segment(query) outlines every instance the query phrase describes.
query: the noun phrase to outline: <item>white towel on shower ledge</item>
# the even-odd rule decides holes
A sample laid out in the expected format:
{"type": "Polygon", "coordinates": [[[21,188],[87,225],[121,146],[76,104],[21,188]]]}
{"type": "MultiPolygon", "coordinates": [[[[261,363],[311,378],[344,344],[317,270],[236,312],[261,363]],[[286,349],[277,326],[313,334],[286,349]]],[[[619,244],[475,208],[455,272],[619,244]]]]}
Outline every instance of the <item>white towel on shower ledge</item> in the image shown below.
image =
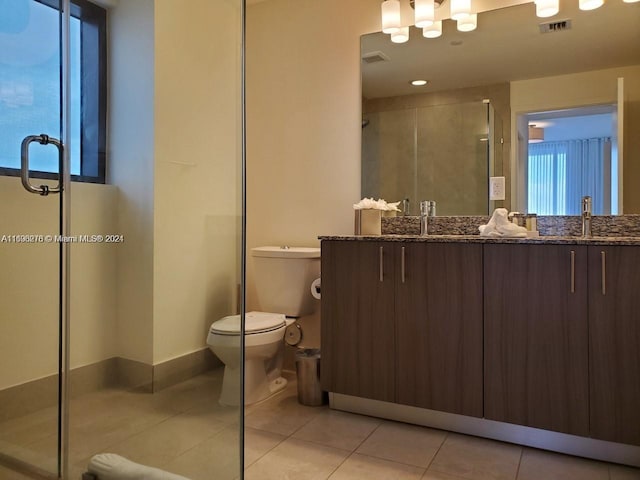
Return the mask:
{"type": "Polygon", "coordinates": [[[88,467],[88,472],[97,476],[98,480],[190,480],[185,477],[174,474],[155,468],[135,463],[119,455],[110,453],[104,453],[93,456],[90,460],[88,467]]]}
{"type": "Polygon", "coordinates": [[[508,211],[504,208],[499,208],[494,210],[492,217],[487,224],[479,226],[480,236],[491,237],[511,237],[520,238],[527,237],[527,229],[523,227],[514,224],[508,220],[508,211]]]}

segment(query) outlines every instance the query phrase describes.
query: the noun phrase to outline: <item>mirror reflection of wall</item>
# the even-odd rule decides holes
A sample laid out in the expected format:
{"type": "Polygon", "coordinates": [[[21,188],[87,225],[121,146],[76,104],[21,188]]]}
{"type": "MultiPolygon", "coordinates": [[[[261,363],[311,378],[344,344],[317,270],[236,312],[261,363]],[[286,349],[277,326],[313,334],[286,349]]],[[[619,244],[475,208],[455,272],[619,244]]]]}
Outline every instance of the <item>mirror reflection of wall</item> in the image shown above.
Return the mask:
{"type": "MultiPolygon", "coordinates": [[[[485,174],[506,177],[506,201],[489,202],[488,209],[502,206],[524,212],[528,210],[528,188],[525,182],[528,172],[528,149],[527,118],[523,128],[517,120],[527,114],[613,104],[620,98],[616,88],[618,78],[625,79],[624,118],[614,130],[627,132],[617,149],[615,135],[611,134],[612,159],[618,151],[621,159],[626,155],[629,160],[617,173],[615,161],[611,165],[611,196],[618,189],[618,205],[613,197],[609,206],[603,203],[602,212],[625,213],[640,212],[640,190],[630,187],[640,181],[640,166],[636,167],[631,156],[640,155],[640,137],[630,134],[640,128],[640,3],[609,2],[594,11],[580,11],[576,2],[562,2],[559,15],[546,19],[536,17],[534,2],[479,13],[477,30],[465,33],[457,31],[453,20],[444,19],[442,36],[434,39],[423,38],[421,30],[411,27],[409,42],[401,44],[392,43],[388,35],[378,33],[361,37],[363,116],[382,110],[374,106],[387,102],[389,112],[394,110],[398,116],[403,108],[451,104],[489,98],[496,109],[496,118],[503,122],[502,147],[491,150],[493,157],[485,174]],[[492,85],[503,85],[507,94],[498,100],[485,91],[492,85]],[[562,21],[571,28],[544,29],[544,24],[562,21]],[[414,87],[410,81],[418,78],[429,80],[426,86],[414,87]],[[454,98],[456,92],[476,92],[476,97],[454,98]],[[422,97],[430,100],[412,106],[422,97]]],[[[415,193],[419,198],[411,199],[414,207],[422,200],[432,200],[433,184],[426,193],[418,191],[424,180],[413,166],[410,152],[417,149],[417,140],[412,131],[397,134],[403,122],[394,124],[395,140],[389,141],[384,176],[390,176],[399,188],[388,195],[394,202],[415,193]],[[397,164],[393,165],[391,151],[395,142],[397,164]],[[409,144],[400,145],[400,138],[404,138],[409,144]],[[402,172],[410,177],[400,180],[402,172]]],[[[378,175],[368,170],[377,164],[364,156],[371,155],[371,147],[364,143],[371,132],[363,131],[362,195],[375,195],[370,179],[378,175]]],[[[452,152],[448,154],[450,171],[444,170],[443,176],[455,171],[459,177],[473,174],[464,163],[456,166],[457,158],[467,158],[464,154],[457,156],[452,152]]],[[[487,208],[487,198],[482,198],[479,204],[451,214],[472,214],[487,208]]],[[[452,178],[437,178],[436,185],[447,185],[452,178]]],[[[558,187],[547,182],[550,195],[558,187]]],[[[438,203],[438,214],[445,214],[444,206],[438,203]]],[[[450,190],[443,198],[450,198],[457,195],[450,190]]],[[[574,201],[570,200],[571,208],[562,210],[572,213],[574,201]]],[[[500,141],[493,134],[494,146],[500,141]]],[[[404,123],[413,128],[407,117],[404,123]]]]}

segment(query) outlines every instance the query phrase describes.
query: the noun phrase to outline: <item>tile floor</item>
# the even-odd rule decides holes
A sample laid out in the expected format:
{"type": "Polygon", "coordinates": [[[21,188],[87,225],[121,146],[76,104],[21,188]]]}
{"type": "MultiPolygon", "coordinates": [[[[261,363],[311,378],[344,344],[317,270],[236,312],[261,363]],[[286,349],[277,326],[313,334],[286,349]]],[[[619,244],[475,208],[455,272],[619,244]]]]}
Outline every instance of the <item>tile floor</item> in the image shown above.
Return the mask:
{"type": "MultiPolygon", "coordinates": [[[[640,469],[632,468],[557,454],[509,444],[331,410],[326,407],[304,407],[297,403],[295,381],[291,381],[286,390],[265,402],[248,408],[245,419],[245,476],[247,480],[323,479],[340,480],[414,480],[625,480],[640,479],[640,469]]],[[[220,407],[216,401],[221,382],[221,370],[215,370],[153,395],[111,390],[90,394],[74,400],[71,418],[71,479],[78,480],[91,455],[101,452],[118,453],[132,460],[162,468],[195,480],[231,480],[238,477],[238,409],[220,407]]],[[[8,441],[32,455],[45,454],[52,440],[37,427],[54,412],[43,411],[17,421],[0,424],[0,445],[8,441]]],[[[0,479],[20,480],[28,478],[0,467],[0,479]]]]}

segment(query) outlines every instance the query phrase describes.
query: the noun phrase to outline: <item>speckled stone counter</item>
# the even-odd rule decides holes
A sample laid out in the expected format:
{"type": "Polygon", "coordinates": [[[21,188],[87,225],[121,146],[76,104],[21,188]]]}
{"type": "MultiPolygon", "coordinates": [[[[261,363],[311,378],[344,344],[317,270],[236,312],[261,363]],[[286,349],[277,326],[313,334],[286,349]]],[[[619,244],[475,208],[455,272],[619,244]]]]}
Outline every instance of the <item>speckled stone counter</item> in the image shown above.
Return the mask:
{"type": "MultiPolygon", "coordinates": [[[[479,235],[478,226],[488,223],[490,216],[454,216],[429,217],[428,231],[430,235],[479,235]]],[[[592,231],[595,237],[640,237],[640,215],[624,215],[620,216],[592,216],[592,231]]],[[[573,236],[581,236],[581,216],[537,216],[538,230],[541,236],[556,236],[560,237],[573,236]]],[[[382,217],[382,235],[420,235],[420,221],[418,216],[407,216],[405,217],[382,217]]]]}
{"type": "Polygon", "coordinates": [[[391,235],[371,236],[319,236],[319,240],[362,241],[409,242],[440,243],[470,243],[493,244],[557,244],[580,245],[621,245],[640,246],[640,236],[636,237],[596,237],[586,238],[566,236],[543,236],[528,238],[482,237],[478,235],[429,235],[425,236],[415,235],[401,235],[389,234],[391,235]]]}

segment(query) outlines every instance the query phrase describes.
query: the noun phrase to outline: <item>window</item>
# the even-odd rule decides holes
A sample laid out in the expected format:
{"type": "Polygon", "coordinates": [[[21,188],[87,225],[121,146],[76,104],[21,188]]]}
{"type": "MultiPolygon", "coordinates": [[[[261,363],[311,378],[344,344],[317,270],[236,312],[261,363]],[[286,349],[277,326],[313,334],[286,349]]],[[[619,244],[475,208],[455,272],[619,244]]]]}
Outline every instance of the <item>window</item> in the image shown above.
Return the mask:
{"type": "Polygon", "coordinates": [[[543,142],[529,145],[528,170],[528,211],[543,215],[579,215],[583,196],[588,195],[592,197],[594,214],[607,215],[612,212],[612,195],[611,184],[618,181],[611,182],[611,141],[608,137],[580,140],[574,140],[543,142]]]}
{"type": "MultiPolygon", "coordinates": [[[[43,133],[60,139],[60,114],[61,110],[60,79],[59,2],[55,0],[10,0],[0,13],[0,47],[4,54],[0,55],[0,174],[17,176],[20,172],[20,143],[25,136],[43,133]]],[[[97,183],[105,183],[106,107],[106,11],[85,0],[72,0],[70,31],[70,104],[70,163],[72,180],[97,183]]],[[[30,151],[31,176],[41,178],[56,178],[58,169],[56,149],[32,144],[30,151]]]]}

